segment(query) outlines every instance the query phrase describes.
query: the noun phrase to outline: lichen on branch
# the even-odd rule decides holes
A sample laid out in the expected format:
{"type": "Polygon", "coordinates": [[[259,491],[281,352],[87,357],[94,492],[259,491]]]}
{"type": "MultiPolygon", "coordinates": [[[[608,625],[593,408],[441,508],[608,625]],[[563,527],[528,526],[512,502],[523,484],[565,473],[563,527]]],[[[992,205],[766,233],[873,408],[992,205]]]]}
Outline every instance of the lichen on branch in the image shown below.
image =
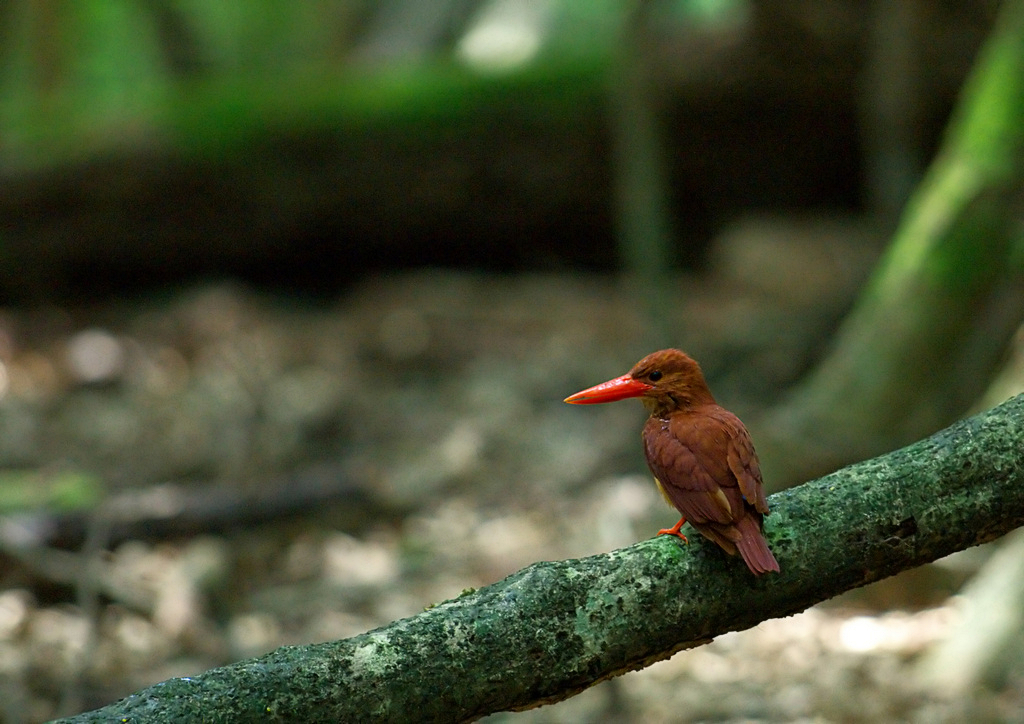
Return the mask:
{"type": "Polygon", "coordinates": [[[1024,523],[1024,394],[966,420],[906,448],[854,465],[771,497],[765,530],[783,573],[754,578],[741,562],[696,535],[688,547],[670,536],[647,540],[624,549],[580,559],[536,563],[504,579],[378,629],[342,641],[282,648],[260,657],[152,686],[102,709],[62,720],[68,723],[214,721],[218,722],[465,721],[498,711],[521,709],[561,700],[610,677],[646,666],[729,631],[747,629],[768,618],[790,615],[843,592],[1000,536],[1024,523]]]}

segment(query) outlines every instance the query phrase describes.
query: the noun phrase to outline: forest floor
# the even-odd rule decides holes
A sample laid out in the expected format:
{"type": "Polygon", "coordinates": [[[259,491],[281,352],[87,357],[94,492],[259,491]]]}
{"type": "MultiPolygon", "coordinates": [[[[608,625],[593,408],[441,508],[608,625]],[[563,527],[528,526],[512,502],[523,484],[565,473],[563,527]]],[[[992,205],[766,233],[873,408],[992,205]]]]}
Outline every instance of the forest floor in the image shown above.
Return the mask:
{"type": "MultiPolygon", "coordinates": [[[[644,413],[637,403],[578,409],[560,402],[569,393],[624,372],[656,339],[628,287],[609,278],[543,275],[498,277],[427,270],[367,280],[333,303],[303,302],[216,282],[148,298],[79,307],[8,310],[0,315],[0,678],[0,721],[36,722],[102,705],[141,687],[289,645],[353,636],[505,576],[535,561],[589,555],[629,545],[676,521],[647,477],[637,438],[644,413]]],[[[1004,721],[1024,717],[1024,699],[1018,688],[953,695],[930,682],[920,663],[962,618],[955,591],[985,553],[970,552],[782,619],[770,621],[598,686],[566,702],[519,714],[496,714],[488,721],[559,722],[911,722],[1004,721]]],[[[806,222],[803,235],[775,222],[740,231],[714,248],[706,274],[679,276],[664,321],[677,345],[701,360],[718,399],[745,418],[776,402],[820,352],[874,260],[876,246],[841,234],[821,220],[806,222]]]]}

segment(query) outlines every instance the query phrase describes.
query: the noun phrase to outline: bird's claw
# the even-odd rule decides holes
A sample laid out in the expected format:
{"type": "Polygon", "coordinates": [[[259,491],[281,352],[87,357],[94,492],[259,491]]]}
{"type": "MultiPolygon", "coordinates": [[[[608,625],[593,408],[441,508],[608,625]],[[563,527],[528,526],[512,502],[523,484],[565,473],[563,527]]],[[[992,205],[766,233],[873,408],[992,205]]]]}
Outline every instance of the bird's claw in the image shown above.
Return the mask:
{"type": "Polygon", "coordinates": [[[680,532],[682,525],[686,522],[686,518],[681,518],[672,528],[664,529],[660,529],[657,534],[658,536],[665,535],[672,535],[681,539],[684,543],[688,544],[688,540],[686,536],[680,532]]]}

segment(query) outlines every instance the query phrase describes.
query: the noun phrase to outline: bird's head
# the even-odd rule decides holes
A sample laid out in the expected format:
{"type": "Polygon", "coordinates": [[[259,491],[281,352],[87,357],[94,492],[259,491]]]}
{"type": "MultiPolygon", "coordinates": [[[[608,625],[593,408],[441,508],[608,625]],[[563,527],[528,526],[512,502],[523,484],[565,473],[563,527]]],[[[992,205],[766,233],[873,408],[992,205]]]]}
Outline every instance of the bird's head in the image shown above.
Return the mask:
{"type": "Polygon", "coordinates": [[[698,363],[685,353],[675,349],[666,349],[648,355],[642,359],[626,374],[579,392],[565,399],[568,404],[592,404],[610,402],[639,396],[652,415],[663,415],[678,409],[687,409],[696,405],[714,403],[714,399],[708,388],[698,363]]]}

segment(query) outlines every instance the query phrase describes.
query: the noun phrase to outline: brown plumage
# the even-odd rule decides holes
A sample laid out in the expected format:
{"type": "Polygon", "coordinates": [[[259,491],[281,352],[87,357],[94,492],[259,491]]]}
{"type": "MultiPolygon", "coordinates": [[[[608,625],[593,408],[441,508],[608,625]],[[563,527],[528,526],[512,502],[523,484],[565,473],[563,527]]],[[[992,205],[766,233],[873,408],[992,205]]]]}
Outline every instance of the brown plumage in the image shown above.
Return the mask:
{"type": "Polygon", "coordinates": [[[731,555],[739,554],[753,573],[779,572],[779,567],[762,533],[762,518],[769,512],[763,489],[758,459],[748,432],[740,420],[715,402],[697,362],[680,350],[666,349],[649,355],[638,362],[627,374],[570,396],[565,402],[584,404],[607,402],[639,396],[650,413],[643,430],[644,449],[648,464],[663,495],[684,516],[673,528],[660,530],[658,534],[673,534],[685,540],[679,529],[687,521],[705,537],[715,542],[731,555]]]}

